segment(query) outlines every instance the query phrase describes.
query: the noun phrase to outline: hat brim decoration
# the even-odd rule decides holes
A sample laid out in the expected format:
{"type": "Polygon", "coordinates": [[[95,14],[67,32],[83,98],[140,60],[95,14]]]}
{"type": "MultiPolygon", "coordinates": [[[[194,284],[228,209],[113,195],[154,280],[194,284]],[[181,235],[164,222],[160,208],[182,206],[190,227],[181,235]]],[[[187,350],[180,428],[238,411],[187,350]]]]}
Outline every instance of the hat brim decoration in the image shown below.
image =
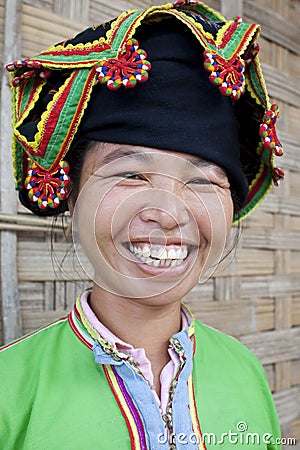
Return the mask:
{"type": "Polygon", "coordinates": [[[99,61],[99,66],[96,66],[96,70],[99,74],[98,79],[101,84],[107,84],[107,87],[112,90],[117,90],[123,85],[127,88],[133,88],[139,82],[144,82],[148,80],[148,72],[151,68],[151,64],[147,60],[147,53],[139,48],[139,42],[135,39],[129,39],[126,43],[118,58],[112,58],[108,59],[104,58],[99,61]]]}
{"type": "Polygon", "coordinates": [[[69,184],[70,180],[68,175],[69,169],[69,164],[65,161],[60,161],[56,167],[50,171],[45,172],[38,167],[36,163],[30,161],[28,165],[29,170],[25,182],[25,186],[28,191],[28,197],[32,202],[36,202],[42,211],[48,207],[57,208],[61,201],[65,200],[67,196],[66,188],[69,184]]]}
{"type": "Polygon", "coordinates": [[[248,196],[241,209],[235,212],[234,221],[245,218],[263,198],[271,187],[273,181],[277,184],[283,177],[283,171],[275,166],[274,155],[282,156],[282,148],[275,129],[278,112],[277,106],[270,103],[259,61],[256,40],[260,30],[258,25],[244,23],[239,16],[228,22],[221,15],[202,3],[194,0],[179,0],[173,4],[152,7],[143,11],[134,10],[125,12],[113,21],[95,28],[89,28],[73,39],[51,47],[33,58],[14,62],[6,67],[11,73],[13,97],[13,118],[14,122],[13,155],[15,171],[16,188],[30,199],[25,205],[38,214],[49,215],[54,214],[56,208],[67,209],[66,188],[69,182],[68,169],[65,157],[77,132],[96,85],[101,84],[103,89],[115,91],[137,88],[139,83],[146,83],[151,74],[151,56],[141,49],[135,35],[144,22],[161,21],[173,17],[189,30],[202,47],[204,66],[211,83],[233,102],[238,126],[242,168],[247,178],[249,189],[248,196]],[[210,22],[218,28],[216,35],[210,32],[210,22]]]}

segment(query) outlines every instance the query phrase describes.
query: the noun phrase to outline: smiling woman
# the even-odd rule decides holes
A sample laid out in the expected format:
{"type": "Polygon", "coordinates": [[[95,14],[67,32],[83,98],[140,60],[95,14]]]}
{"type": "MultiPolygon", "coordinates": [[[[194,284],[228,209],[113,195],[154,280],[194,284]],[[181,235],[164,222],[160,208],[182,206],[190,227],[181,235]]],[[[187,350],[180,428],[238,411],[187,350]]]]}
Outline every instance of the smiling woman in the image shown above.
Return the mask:
{"type": "MultiPolygon", "coordinates": [[[[144,298],[149,296],[151,304],[167,302],[161,298],[163,291],[170,302],[178,302],[198,281],[203,274],[220,259],[225,247],[233,216],[233,208],[229,183],[224,171],[212,163],[206,163],[198,157],[191,158],[186,154],[141,147],[106,143],[99,146],[87,154],[83,165],[80,186],[80,192],[73,211],[75,229],[89,259],[92,263],[94,271],[91,278],[96,279],[96,286],[105,286],[105,290],[124,297],[144,298]],[[185,257],[177,258],[177,251],[185,257]]],[[[105,297],[104,291],[100,298],[105,297]]]]}
{"type": "Polygon", "coordinates": [[[5,450],[26,449],[100,448],[105,449],[178,449],[249,448],[280,449],[277,416],[263,369],[254,356],[237,341],[195,320],[181,299],[200,281],[205,282],[224,255],[232,223],[247,217],[267,192],[273,181],[277,184],[284,174],[274,165],[274,154],[281,155],[282,149],[275,130],[278,108],[270,104],[258,58],[258,25],[245,23],[239,18],[228,21],[198,1],[180,1],[144,11],[126,11],[113,21],[84,31],[70,40],[51,47],[35,57],[9,64],[8,70],[12,72],[14,127],[14,159],[16,182],[21,202],[37,215],[56,215],[68,210],[72,214],[74,247],[91,281],[91,287],[78,298],[67,319],[62,319],[3,348],[0,359],[1,369],[0,443],[5,450]]]}

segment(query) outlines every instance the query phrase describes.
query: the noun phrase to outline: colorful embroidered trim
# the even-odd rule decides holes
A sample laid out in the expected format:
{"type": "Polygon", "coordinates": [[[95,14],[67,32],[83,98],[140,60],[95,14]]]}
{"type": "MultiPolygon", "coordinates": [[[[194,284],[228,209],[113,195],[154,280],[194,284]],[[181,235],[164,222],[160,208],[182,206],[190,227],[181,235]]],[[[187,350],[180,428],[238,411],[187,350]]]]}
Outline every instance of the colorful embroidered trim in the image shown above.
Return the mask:
{"type": "Polygon", "coordinates": [[[235,100],[238,100],[245,91],[245,78],[244,74],[245,70],[245,63],[240,57],[233,60],[227,61],[216,53],[211,53],[205,50],[204,55],[205,57],[204,66],[207,71],[211,73],[209,77],[212,83],[218,86],[222,95],[229,96],[235,100]]]}
{"type": "Polygon", "coordinates": [[[25,71],[19,76],[12,78],[12,84],[15,88],[25,81],[34,77],[38,76],[43,79],[49,78],[52,72],[48,70],[45,70],[41,62],[33,60],[18,60],[11,64],[6,66],[7,70],[12,72],[16,69],[31,69],[25,71]]]}
{"type": "Polygon", "coordinates": [[[120,53],[117,58],[103,59],[99,61],[99,65],[95,66],[98,73],[98,79],[101,84],[107,84],[107,87],[112,90],[118,90],[122,84],[127,88],[132,88],[139,82],[145,82],[148,78],[148,72],[152,65],[146,60],[147,54],[144,50],[140,49],[137,39],[131,39],[127,41],[124,48],[120,53]]]}
{"type": "Polygon", "coordinates": [[[278,167],[274,167],[273,170],[272,174],[273,176],[273,181],[276,186],[279,186],[280,182],[280,181],[284,179],[284,174],[285,176],[284,170],[278,167]]]}
{"type": "Polygon", "coordinates": [[[192,421],[193,429],[196,436],[197,436],[198,450],[207,450],[201,429],[197,411],[197,408],[195,398],[192,376],[191,374],[188,380],[188,385],[190,404],[190,410],[192,421]]]}
{"type": "Polygon", "coordinates": [[[177,339],[171,338],[170,341],[179,357],[179,366],[175,375],[171,383],[169,391],[169,396],[165,414],[162,416],[168,430],[169,434],[169,442],[170,450],[176,449],[176,443],[172,441],[174,440],[173,417],[173,400],[175,392],[176,387],[178,383],[179,376],[185,364],[186,360],[184,353],[184,350],[177,339]]]}
{"type": "Polygon", "coordinates": [[[133,450],[148,450],[146,442],[146,435],[143,422],[140,415],[131,398],[121,378],[117,373],[114,367],[110,365],[103,365],[103,370],[109,384],[126,422],[130,436],[131,444],[133,450]]]}
{"type": "MultiPolygon", "coordinates": [[[[69,313],[68,317],[68,321],[71,328],[74,333],[81,342],[87,347],[91,350],[93,349],[94,341],[89,334],[88,334],[81,321],[79,312],[76,305],[78,301],[78,298],[73,308],[73,310],[69,313]]],[[[79,300],[80,302],[80,297],[79,300]]]]}
{"type": "MultiPolygon", "coordinates": [[[[147,450],[146,437],[142,420],[139,413],[134,404],[123,382],[112,365],[103,365],[103,370],[106,377],[126,422],[130,436],[132,449],[137,450],[147,450]]],[[[116,360],[120,360],[124,355],[128,361],[130,356],[117,351],[116,347],[107,342],[94,330],[86,319],[83,312],[80,301],[81,296],[79,296],[73,310],[68,317],[70,325],[75,334],[89,349],[92,349],[94,343],[94,339],[97,339],[106,353],[111,355],[116,360]]]]}
{"type": "MultiPolygon", "coordinates": [[[[65,82],[55,93],[51,102],[51,108],[46,110],[42,115],[40,121],[37,126],[38,130],[35,136],[35,141],[29,142],[24,135],[20,133],[19,128],[28,116],[34,104],[29,102],[22,111],[20,120],[16,123],[15,130],[15,137],[29,156],[33,160],[41,167],[47,170],[52,170],[60,160],[62,160],[76,132],[88,101],[93,86],[96,82],[95,77],[95,72],[91,72],[87,69],[73,71],[67,78],[65,82]],[[66,117],[68,117],[68,126],[66,130],[66,117]]],[[[41,79],[35,91],[35,101],[37,101],[44,83],[41,79]]],[[[17,102],[23,102],[20,96],[17,102]]]]}
{"type": "MultiPolygon", "coordinates": [[[[132,356],[119,351],[116,346],[113,345],[102,339],[98,332],[92,327],[86,318],[81,305],[81,294],[77,299],[72,312],[69,316],[72,323],[72,328],[76,328],[76,335],[81,338],[82,337],[84,342],[89,341],[88,347],[92,349],[94,340],[95,338],[100,344],[105,352],[110,355],[114,357],[114,359],[119,360],[122,358],[130,362],[131,362],[132,356]]],[[[195,327],[195,320],[193,315],[189,308],[183,303],[180,304],[184,312],[188,319],[189,324],[188,329],[188,334],[193,343],[193,347],[195,350],[195,337],[194,333],[195,327]]]]}
{"type": "Polygon", "coordinates": [[[253,43],[255,44],[252,44],[243,56],[245,63],[247,66],[254,62],[255,57],[257,56],[260,50],[260,47],[258,43],[253,43]]]}
{"type": "Polygon", "coordinates": [[[173,5],[176,8],[181,6],[190,5],[198,5],[200,2],[196,0],[178,0],[174,2],[173,5]]]}
{"type": "Polygon", "coordinates": [[[29,160],[29,167],[28,174],[25,180],[25,187],[29,190],[28,195],[30,200],[37,203],[40,209],[44,209],[48,207],[52,208],[56,208],[60,205],[61,201],[65,200],[67,196],[66,187],[69,185],[70,179],[68,175],[69,169],[69,164],[65,161],[60,161],[57,166],[50,171],[46,171],[39,168],[35,162],[29,160]]]}
{"type": "Polygon", "coordinates": [[[279,114],[279,109],[277,104],[273,104],[270,110],[267,110],[263,118],[263,122],[260,126],[259,131],[263,141],[264,147],[272,152],[274,152],[276,156],[282,156],[283,154],[282,146],[278,138],[275,127],[276,122],[279,114]]]}
{"type": "MultiPolygon", "coordinates": [[[[109,89],[116,90],[122,86],[131,88],[147,80],[151,66],[144,51],[138,48],[138,43],[134,38],[135,33],[145,19],[162,20],[167,15],[175,17],[192,32],[203,48],[205,59],[205,67],[213,84],[219,88],[222,94],[238,100],[245,91],[250,95],[252,112],[257,107],[265,111],[263,122],[259,130],[263,145],[259,142],[258,149],[247,149],[262,159],[262,165],[257,173],[249,174],[249,197],[241,211],[235,215],[234,222],[246,217],[268,192],[273,180],[276,185],[283,177],[282,169],[275,167],[274,156],[282,156],[282,147],[276,133],[275,124],[279,111],[271,107],[258,57],[259,48],[255,41],[260,31],[259,25],[244,23],[239,16],[229,22],[214,10],[195,0],[178,0],[173,4],[153,6],[143,11],[126,11],[110,23],[110,27],[93,42],[52,46],[32,59],[18,60],[6,67],[11,73],[14,109],[13,114],[14,131],[13,154],[17,189],[23,189],[27,170],[24,157],[24,151],[42,170],[53,171],[68,151],[89,101],[93,88],[97,82],[107,85],[109,89]],[[21,131],[33,112],[52,76],[58,70],[65,71],[66,78],[57,90],[37,123],[37,131],[31,143],[21,131]],[[201,23],[203,19],[220,23],[220,28],[215,39],[211,33],[205,31],[201,23]]],[[[58,201],[62,202],[57,192],[52,198],[49,192],[46,196],[49,200],[49,209],[55,208],[58,201]]],[[[35,199],[38,195],[33,195],[32,189],[28,189],[33,200],[43,207],[47,204],[35,199]]]]}

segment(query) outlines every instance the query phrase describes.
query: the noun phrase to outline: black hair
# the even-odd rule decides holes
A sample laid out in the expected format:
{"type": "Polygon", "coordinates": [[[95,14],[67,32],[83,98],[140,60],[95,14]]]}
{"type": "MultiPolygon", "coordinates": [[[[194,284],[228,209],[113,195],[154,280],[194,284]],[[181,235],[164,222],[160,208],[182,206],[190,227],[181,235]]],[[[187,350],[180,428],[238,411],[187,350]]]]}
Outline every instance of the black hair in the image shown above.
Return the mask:
{"type": "MultiPolygon", "coordinates": [[[[70,184],[68,188],[68,196],[66,202],[71,202],[74,206],[77,199],[79,193],[80,181],[82,173],[82,169],[85,157],[87,153],[95,147],[96,142],[88,139],[81,136],[74,140],[71,146],[69,151],[64,159],[69,163],[70,168],[69,172],[70,180],[70,184]]],[[[67,204],[65,209],[67,211],[67,204]]]]}

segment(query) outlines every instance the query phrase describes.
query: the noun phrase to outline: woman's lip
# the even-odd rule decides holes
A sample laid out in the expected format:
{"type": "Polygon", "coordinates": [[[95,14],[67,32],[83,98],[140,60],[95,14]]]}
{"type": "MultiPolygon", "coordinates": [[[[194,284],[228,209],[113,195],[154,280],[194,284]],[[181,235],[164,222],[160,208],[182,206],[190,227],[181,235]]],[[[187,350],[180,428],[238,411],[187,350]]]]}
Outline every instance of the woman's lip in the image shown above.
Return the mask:
{"type": "Polygon", "coordinates": [[[129,246],[130,242],[133,245],[137,244],[141,245],[142,244],[146,245],[165,246],[163,247],[175,245],[176,246],[198,247],[197,243],[191,240],[181,239],[180,240],[176,239],[154,239],[149,240],[149,238],[147,239],[129,239],[131,240],[127,243],[129,246]]]}

